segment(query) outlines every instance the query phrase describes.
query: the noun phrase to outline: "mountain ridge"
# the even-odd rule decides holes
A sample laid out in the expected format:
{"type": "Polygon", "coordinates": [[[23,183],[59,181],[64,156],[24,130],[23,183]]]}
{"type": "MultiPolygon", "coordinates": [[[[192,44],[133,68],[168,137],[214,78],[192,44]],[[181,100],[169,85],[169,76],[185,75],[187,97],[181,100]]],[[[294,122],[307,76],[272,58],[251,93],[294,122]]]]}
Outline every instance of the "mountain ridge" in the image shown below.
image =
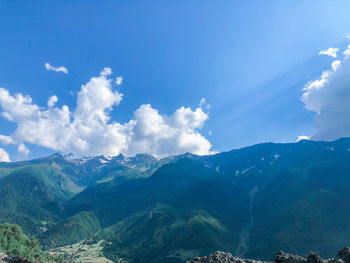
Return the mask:
{"type": "MultiPolygon", "coordinates": [[[[350,185],[350,138],[343,138],[332,142],[305,141],[281,144],[266,143],[206,156],[186,154],[158,160],[146,155],[139,155],[124,165],[124,155],[104,162],[97,156],[77,165],[58,155],[33,161],[32,166],[27,162],[4,167],[0,163],[0,177],[11,181],[20,167],[46,188],[46,192],[52,191],[57,198],[62,190],[70,192],[69,182],[73,182],[84,189],[71,195],[63,195],[64,199],[54,198],[59,210],[49,207],[46,220],[40,218],[32,212],[32,220],[37,221],[35,231],[29,229],[33,235],[42,235],[44,245],[49,247],[53,239],[59,245],[67,245],[78,242],[96,233],[98,240],[105,240],[103,253],[111,259],[136,263],[141,262],[184,262],[196,256],[206,255],[222,249],[235,255],[264,260],[276,250],[302,254],[311,250],[320,252],[321,256],[330,256],[335,249],[350,243],[350,234],[343,229],[350,229],[350,224],[347,220],[350,216],[350,200],[346,193],[350,185]],[[55,172],[52,181],[47,179],[50,174],[33,172],[42,165],[55,172]],[[43,226],[42,221],[49,221],[43,226]],[[11,166],[14,171],[9,173],[11,166]],[[316,218],[318,223],[312,223],[316,218]]],[[[25,224],[19,220],[28,216],[19,204],[10,206],[21,214],[15,220],[28,231],[25,224]]],[[[41,202],[39,196],[28,195],[35,205],[41,202]]],[[[12,218],[2,216],[8,220],[12,218]]]]}

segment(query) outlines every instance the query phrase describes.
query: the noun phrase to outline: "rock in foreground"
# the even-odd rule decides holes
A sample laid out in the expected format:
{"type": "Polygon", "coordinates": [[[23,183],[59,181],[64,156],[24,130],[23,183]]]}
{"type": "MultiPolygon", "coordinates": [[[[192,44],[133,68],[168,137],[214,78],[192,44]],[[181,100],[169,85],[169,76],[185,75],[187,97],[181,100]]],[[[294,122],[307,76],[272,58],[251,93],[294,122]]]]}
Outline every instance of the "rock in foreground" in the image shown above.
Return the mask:
{"type": "Polygon", "coordinates": [[[260,263],[258,262],[262,263],[262,261],[251,260],[247,259],[243,259],[236,257],[232,256],[232,254],[219,251],[208,256],[202,257],[197,257],[188,262],[189,263],[260,263]]]}
{"type": "Polygon", "coordinates": [[[22,257],[13,255],[9,255],[9,256],[0,252],[0,263],[33,263],[33,262],[22,257]]]}
{"type": "Polygon", "coordinates": [[[346,247],[338,252],[336,258],[327,259],[327,260],[323,259],[316,253],[311,253],[305,258],[301,256],[285,253],[281,251],[276,253],[274,259],[270,261],[260,261],[256,260],[244,259],[236,257],[229,253],[221,252],[219,251],[207,256],[203,257],[198,257],[194,258],[186,263],[350,263],[350,248],[346,247]]]}

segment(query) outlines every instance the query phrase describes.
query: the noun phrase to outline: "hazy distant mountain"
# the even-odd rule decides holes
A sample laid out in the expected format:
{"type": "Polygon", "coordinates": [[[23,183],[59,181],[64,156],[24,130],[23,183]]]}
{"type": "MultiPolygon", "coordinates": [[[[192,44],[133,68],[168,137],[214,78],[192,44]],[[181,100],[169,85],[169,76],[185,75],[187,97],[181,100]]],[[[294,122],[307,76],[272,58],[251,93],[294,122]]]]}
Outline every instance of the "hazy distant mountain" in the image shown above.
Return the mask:
{"type": "Polygon", "coordinates": [[[45,235],[47,245],[54,238],[58,245],[74,243],[98,232],[98,238],[107,240],[103,253],[113,259],[122,258],[130,262],[183,262],[192,257],[209,254],[217,250],[223,250],[239,256],[269,260],[275,251],[282,250],[291,253],[305,254],[315,250],[325,257],[329,257],[339,248],[350,244],[350,197],[347,192],[350,187],[350,138],[344,138],[333,142],[302,141],[298,143],[280,144],[266,143],[209,156],[198,156],[189,154],[158,160],[150,155],[139,155],[129,158],[123,156],[86,158],[79,160],[65,160],[62,156],[56,155],[28,162],[1,164],[0,195],[7,202],[1,202],[1,220],[16,222],[28,229],[28,222],[51,219],[45,235]],[[14,211],[27,221],[18,223],[9,211],[14,211]],[[31,173],[17,173],[22,170],[31,169],[31,173]],[[42,211],[33,211],[36,204],[42,211]],[[87,189],[79,192],[79,186],[87,189]],[[24,192],[18,183],[20,179],[24,192]]]}

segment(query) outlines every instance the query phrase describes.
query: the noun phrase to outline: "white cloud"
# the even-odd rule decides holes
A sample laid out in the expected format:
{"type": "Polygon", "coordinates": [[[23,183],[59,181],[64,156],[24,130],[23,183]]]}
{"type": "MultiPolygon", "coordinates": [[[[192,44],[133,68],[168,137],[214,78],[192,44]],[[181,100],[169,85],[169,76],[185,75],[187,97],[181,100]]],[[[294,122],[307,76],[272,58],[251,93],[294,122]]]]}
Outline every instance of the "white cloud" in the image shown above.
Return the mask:
{"type": "MultiPolygon", "coordinates": [[[[348,48],[342,53],[346,56],[349,56],[350,54],[350,45],[348,45],[348,48]]],[[[350,40],[350,39],[349,38],[349,40],[350,40]]]]}
{"type": "Polygon", "coordinates": [[[10,136],[0,135],[0,143],[5,145],[12,144],[13,144],[13,141],[11,137],[10,136]]]}
{"type": "Polygon", "coordinates": [[[10,162],[10,159],[8,153],[2,148],[0,148],[0,162],[10,162]]]}
{"type": "Polygon", "coordinates": [[[319,99],[319,95],[324,93],[322,91],[332,77],[341,65],[341,60],[337,60],[331,63],[332,70],[323,71],[320,78],[310,82],[306,84],[304,88],[304,92],[302,96],[302,100],[305,104],[307,108],[308,109],[315,112],[319,114],[321,110],[322,105],[322,101],[319,99]]]}
{"type": "Polygon", "coordinates": [[[311,136],[301,135],[302,136],[298,136],[297,141],[298,142],[304,140],[310,140],[311,136]]]}
{"type": "Polygon", "coordinates": [[[337,57],[337,53],[339,50],[339,48],[328,48],[328,49],[320,51],[319,54],[320,55],[325,55],[335,58],[337,57]]]}
{"type": "Polygon", "coordinates": [[[336,72],[339,67],[340,67],[341,63],[341,61],[339,60],[334,60],[336,61],[332,62],[331,66],[333,71],[336,72]]]}
{"type": "MultiPolygon", "coordinates": [[[[17,124],[15,132],[9,137],[3,136],[0,140],[19,145],[23,143],[28,143],[45,147],[65,153],[72,153],[76,156],[107,155],[116,155],[120,153],[131,155],[142,152],[152,154],[159,157],[187,152],[198,154],[211,154],[211,143],[198,132],[209,116],[199,107],[194,110],[188,107],[181,107],[169,116],[161,114],[149,104],[142,105],[135,111],[132,119],[128,122],[123,124],[111,120],[110,112],[121,102],[123,95],[113,89],[113,79],[109,77],[112,73],[111,68],[104,68],[100,76],[91,78],[78,92],[76,108],[72,111],[65,105],[58,107],[54,103],[59,99],[55,96],[50,97],[47,109],[32,103],[31,97],[20,94],[10,95],[7,90],[0,88],[0,105],[3,110],[2,115],[9,120],[17,124]]],[[[26,148],[22,147],[23,153],[26,148]]]]}
{"type": "Polygon", "coordinates": [[[11,121],[17,122],[23,120],[27,120],[31,118],[38,117],[40,110],[38,106],[32,103],[31,97],[27,96],[23,96],[22,94],[18,93],[13,96],[12,97],[6,89],[0,88],[0,105],[4,110],[2,113],[3,117],[11,121]]]}
{"type": "Polygon", "coordinates": [[[24,145],[26,144],[20,143],[18,147],[17,148],[18,153],[22,154],[26,156],[30,153],[30,150],[24,145]]]}
{"type": "Polygon", "coordinates": [[[134,154],[138,152],[146,152],[154,154],[158,156],[174,155],[187,152],[190,152],[201,155],[210,153],[211,146],[210,142],[199,133],[196,129],[201,127],[209,116],[198,107],[194,112],[189,108],[182,107],[176,110],[172,116],[166,116],[160,115],[159,112],[148,104],[145,105],[141,105],[134,113],[135,118],[131,125],[133,126],[132,133],[133,133],[128,150],[130,154],[134,154]]]}
{"type": "Polygon", "coordinates": [[[58,99],[56,95],[54,95],[50,97],[47,103],[48,108],[49,107],[52,107],[57,103],[58,99]]]}
{"type": "Polygon", "coordinates": [[[208,110],[211,109],[211,105],[207,103],[206,99],[205,98],[201,98],[199,105],[199,107],[204,108],[208,110]]]}
{"type": "Polygon", "coordinates": [[[45,63],[45,68],[49,71],[60,72],[64,72],[62,73],[68,74],[68,70],[67,68],[63,66],[55,67],[51,65],[49,64],[51,63],[45,63]]]}
{"type": "Polygon", "coordinates": [[[122,85],[123,79],[123,77],[119,76],[116,78],[115,84],[116,82],[116,85],[119,85],[117,86],[122,85]]]}
{"type": "Polygon", "coordinates": [[[102,74],[100,75],[105,77],[108,76],[112,74],[112,69],[108,67],[104,67],[100,74],[102,74]]]}
{"type": "Polygon", "coordinates": [[[350,97],[350,47],[344,51],[345,57],[341,60],[334,61],[331,65],[331,70],[324,71],[319,79],[309,82],[305,87],[301,100],[304,102],[307,109],[316,113],[316,126],[317,132],[310,138],[317,140],[333,140],[342,137],[350,136],[350,103],[349,105],[350,97]]]}

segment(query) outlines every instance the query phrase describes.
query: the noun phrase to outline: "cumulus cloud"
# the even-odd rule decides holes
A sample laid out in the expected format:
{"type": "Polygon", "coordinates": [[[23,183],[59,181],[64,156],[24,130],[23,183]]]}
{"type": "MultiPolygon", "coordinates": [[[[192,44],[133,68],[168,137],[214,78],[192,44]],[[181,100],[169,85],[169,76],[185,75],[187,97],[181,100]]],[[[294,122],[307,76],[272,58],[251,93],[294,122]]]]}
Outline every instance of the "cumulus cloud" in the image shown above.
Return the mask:
{"type": "Polygon", "coordinates": [[[68,70],[67,68],[63,66],[55,67],[53,66],[49,63],[45,63],[45,66],[46,70],[51,71],[58,72],[62,72],[66,74],[68,74],[68,70]]]}
{"type": "MultiPolygon", "coordinates": [[[[350,45],[348,45],[348,48],[342,53],[346,56],[350,55],[350,45]]],[[[349,40],[350,40],[350,39],[349,38],[349,40]]]]}
{"type": "Polygon", "coordinates": [[[17,146],[17,151],[21,154],[27,155],[31,152],[30,151],[25,145],[26,144],[20,143],[18,147],[17,146]]]}
{"type": "Polygon", "coordinates": [[[339,50],[339,48],[328,48],[328,49],[320,51],[319,54],[320,55],[325,55],[335,58],[337,57],[337,53],[339,50]]]}
{"type": "Polygon", "coordinates": [[[302,136],[298,136],[297,141],[298,142],[304,140],[310,140],[311,136],[301,135],[302,136]]]}
{"type": "Polygon", "coordinates": [[[210,153],[211,145],[208,140],[201,135],[196,129],[201,128],[208,117],[208,116],[200,107],[193,111],[189,108],[182,107],[178,109],[170,116],[166,116],[160,115],[158,111],[149,104],[145,104],[135,111],[133,123],[132,135],[129,146],[130,153],[134,154],[138,152],[148,152],[153,149],[155,155],[160,156],[172,155],[186,152],[190,152],[201,155],[210,153]]]}
{"type": "Polygon", "coordinates": [[[5,145],[12,144],[13,144],[13,141],[11,137],[10,136],[0,135],[0,143],[5,145]]]}
{"type": "Polygon", "coordinates": [[[2,148],[0,148],[0,162],[10,162],[9,154],[2,148]]]}
{"type": "Polygon", "coordinates": [[[116,78],[115,84],[116,82],[116,86],[117,84],[118,86],[122,84],[123,80],[123,77],[119,76],[116,78]]]}
{"type": "Polygon", "coordinates": [[[171,115],[162,115],[149,104],[145,104],[136,109],[131,120],[125,123],[119,123],[111,120],[110,112],[123,100],[123,95],[114,89],[113,85],[118,84],[110,77],[113,71],[109,68],[104,68],[100,76],[91,78],[80,90],[77,95],[76,107],[73,111],[67,106],[58,107],[54,105],[58,100],[57,96],[50,97],[46,109],[33,103],[31,97],[20,94],[11,95],[6,89],[0,87],[0,105],[3,111],[2,115],[10,121],[16,123],[17,127],[11,136],[0,136],[0,141],[19,145],[17,150],[24,153],[29,151],[23,143],[28,143],[45,147],[64,153],[73,153],[76,157],[98,155],[117,155],[121,153],[128,155],[133,155],[137,153],[148,153],[160,157],[188,152],[203,154],[211,154],[211,143],[197,131],[203,126],[209,115],[203,111],[201,106],[193,110],[188,107],[182,107],[178,109],[171,115]]]}
{"type": "Polygon", "coordinates": [[[199,107],[204,108],[208,110],[212,109],[211,108],[211,105],[207,103],[206,99],[205,98],[201,98],[199,105],[199,107]]]}
{"type": "Polygon", "coordinates": [[[346,55],[340,60],[332,61],[331,69],[323,72],[319,78],[306,84],[301,100],[304,102],[307,109],[316,113],[316,124],[317,132],[310,138],[318,140],[333,140],[342,137],[350,136],[350,103],[349,105],[350,97],[350,47],[342,53],[346,55]]]}
{"type": "Polygon", "coordinates": [[[56,95],[54,95],[50,97],[47,103],[48,108],[49,107],[52,107],[57,103],[58,99],[56,95]]]}

